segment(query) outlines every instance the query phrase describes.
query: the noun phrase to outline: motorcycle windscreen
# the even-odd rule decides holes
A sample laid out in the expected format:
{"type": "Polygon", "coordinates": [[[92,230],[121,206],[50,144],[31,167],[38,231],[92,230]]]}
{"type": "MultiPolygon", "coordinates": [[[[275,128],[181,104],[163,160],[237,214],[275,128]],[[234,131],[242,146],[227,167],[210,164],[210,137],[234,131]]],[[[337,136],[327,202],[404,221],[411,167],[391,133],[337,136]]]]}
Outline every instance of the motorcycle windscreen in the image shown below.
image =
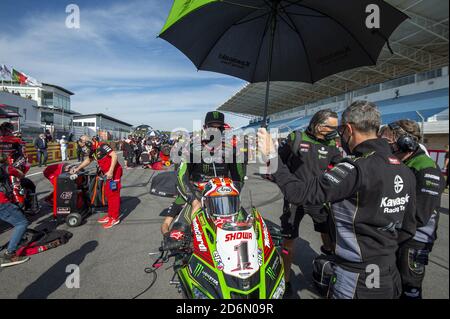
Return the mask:
{"type": "Polygon", "coordinates": [[[216,245],[218,257],[223,261],[223,272],[228,275],[243,279],[249,278],[250,277],[257,272],[260,266],[258,262],[260,251],[258,248],[258,243],[254,229],[252,227],[244,231],[237,231],[225,230],[221,228],[217,228],[217,245],[216,245]]]}
{"type": "Polygon", "coordinates": [[[239,213],[240,205],[240,201],[239,196],[220,196],[216,197],[205,197],[204,203],[207,213],[211,216],[216,217],[220,217],[233,216],[239,213]]]}

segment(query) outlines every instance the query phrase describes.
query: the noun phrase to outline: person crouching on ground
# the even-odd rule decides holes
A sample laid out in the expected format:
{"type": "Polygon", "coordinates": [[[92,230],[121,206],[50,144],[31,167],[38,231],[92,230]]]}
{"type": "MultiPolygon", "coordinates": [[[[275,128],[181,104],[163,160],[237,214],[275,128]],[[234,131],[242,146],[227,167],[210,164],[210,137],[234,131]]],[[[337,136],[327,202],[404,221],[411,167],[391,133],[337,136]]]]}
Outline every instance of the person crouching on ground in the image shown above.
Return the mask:
{"type": "Polygon", "coordinates": [[[108,214],[98,220],[99,223],[104,224],[103,228],[108,229],[120,223],[120,199],[121,179],[123,171],[121,166],[118,162],[117,153],[107,144],[101,142],[96,144],[96,147],[88,136],[82,136],[80,139],[80,144],[83,148],[83,152],[87,157],[79,166],[71,170],[71,174],[75,174],[85,167],[89,166],[92,161],[96,160],[101,171],[106,177],[106,185],[105,190],[108,203],[108,214]]]}
{"type": "Polygon", "coordinates": [[[29,223],[18,207],[11,202],[13,194],[13,187],[8,176],[12,175],[18,178],[23,178],[23,174],[11,166],[7,164],[7,156],[0,153],[0,220],[4,221],[14,226],[14,229],[6,250],[0,258],[1,263],[1,267],[6,267],[21,264],[29,260],[29,257],[17,256],[15,253],[24,233],[26,230],[29,223]]]}

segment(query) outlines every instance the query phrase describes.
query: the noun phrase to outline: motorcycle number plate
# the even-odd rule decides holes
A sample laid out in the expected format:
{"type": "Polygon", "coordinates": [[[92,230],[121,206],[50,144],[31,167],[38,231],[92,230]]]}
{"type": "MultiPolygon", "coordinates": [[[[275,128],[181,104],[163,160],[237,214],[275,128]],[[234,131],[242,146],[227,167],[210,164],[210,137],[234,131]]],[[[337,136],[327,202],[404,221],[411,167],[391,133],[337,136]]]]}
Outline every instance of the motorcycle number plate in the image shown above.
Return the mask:
{"type": "Polygon", "coordinates": [[[251,229],[244,231],[229,231],[218,228],[217,231],[217,252],[224,264],[223,267],[223,272],[228,275],[244,279],[249,278],[259,270],[258,256],[258,243],[255,232],[251,229]]]}

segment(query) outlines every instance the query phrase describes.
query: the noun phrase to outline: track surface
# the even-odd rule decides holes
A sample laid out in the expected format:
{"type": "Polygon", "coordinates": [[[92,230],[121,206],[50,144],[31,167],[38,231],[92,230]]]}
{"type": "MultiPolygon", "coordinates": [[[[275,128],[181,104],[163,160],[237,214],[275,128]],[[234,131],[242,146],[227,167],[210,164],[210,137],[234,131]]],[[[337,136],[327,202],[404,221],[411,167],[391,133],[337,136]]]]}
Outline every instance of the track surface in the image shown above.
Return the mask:
{"type": "MultiPolygon", "coordinates": [[[[0,298],[63,298],[68,299],[117,298],[130,299],[140,293],[151,283],[152,275],[144,274],[144,268],[150,266],[154,259],[148,253],[157,251],[161,240],[159,228],[163,218],[163,213],[173,200],[156,197],[149,194],[150,181],[156,172],[140,169],[125,170],[123,179],[122,202],[123,221],[119,225],[109,230],[104,230],[96,221],[98,214],[89,217],[84,225],[78,228],[69,230],[75,234],[68,244],[35,256],[28,262],[22,265],[0,270],[0,298]],[[80,273],[80,288],[68,289],[65,284],[67,276],[66,267],[71,264],[79,265],[80,273]]],[[[424,298],[449,298],[449,239],[448,194],[442,197],[442,211],[439,228],[439,238],[432,253],[424,285],[424,298]]],[[[299,298],[306,299],[319,298],[311,281],[311,262],[320,249],[320,236],[313,231],[313,227],[310,217],[305,217],[301,226],[301,239],[297,240],[292,282],[299,298]]],[[[250,204],[249,190],[251,189],[253,203],[263,214],[268,221],[278,225],[282,205],[281,194],[276,186],[258,177],[256,167],[249,167],[249,178],[243,191],[243,206],[250,204]]],[[[176,299],[181,297],[176,288],[168,284],[174,272],[166,267],[158,270],[158,279],[152,288],[139,298],[165,298],[176,299]]],[[[57,226],[52,220],[50,207],[44,205],[39,217],[33,223],[32,228],[50,228],[69,229],[65,224],[57,226]]],[[[33,168],[29,177],[37,184],[40,199],[50,192],[51,186],[41,173],[42,169],[33,168]]],[[[0,244],[7,242],[11,232],[6,225],[0,222],[0,244]]]]}

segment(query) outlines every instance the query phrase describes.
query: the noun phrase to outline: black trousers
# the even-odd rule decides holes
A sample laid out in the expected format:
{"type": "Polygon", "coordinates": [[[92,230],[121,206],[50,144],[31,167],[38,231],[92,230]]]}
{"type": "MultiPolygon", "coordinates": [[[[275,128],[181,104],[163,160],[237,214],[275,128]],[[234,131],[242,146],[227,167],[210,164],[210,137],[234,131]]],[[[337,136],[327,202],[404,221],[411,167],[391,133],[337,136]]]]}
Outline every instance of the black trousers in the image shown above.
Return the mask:
{"type": "Polygon", "coordinates": [[[414,240],[410,240],[399,248],[397,255],[397,264],[402,280],[402,299],[422,299],[422,285],[425,275],[426,265],[428,265],[428,257],[432,249],[432,244],[418,242],[414,240]]]}
{"type": "Polygon", "coordinates": [[[82,150],[81,149],[77,149],[77,156],[78,162],[80,162],[84,161],[84,154],[82,150]]]}
{"type": "Polygon", "coordinates": [[[47,149],[38,149],[37,152],[37,158],[39,165],[39,166],[46,165],[48,158],[48,154],[47,149]]]}
{"type": "Polygon", "coordinates": [[[365,270],[345,268],[337,263],[334,268],[334,274],[332,278],[328,295],[328,299],[399,299],[401,292],[401,278],[395,263],[388,265],[381,265],[378,263],[371,265],[367,264],[365,270]],[[378,271],[376,273],[373,267],[377,267],[378,271]]]}

